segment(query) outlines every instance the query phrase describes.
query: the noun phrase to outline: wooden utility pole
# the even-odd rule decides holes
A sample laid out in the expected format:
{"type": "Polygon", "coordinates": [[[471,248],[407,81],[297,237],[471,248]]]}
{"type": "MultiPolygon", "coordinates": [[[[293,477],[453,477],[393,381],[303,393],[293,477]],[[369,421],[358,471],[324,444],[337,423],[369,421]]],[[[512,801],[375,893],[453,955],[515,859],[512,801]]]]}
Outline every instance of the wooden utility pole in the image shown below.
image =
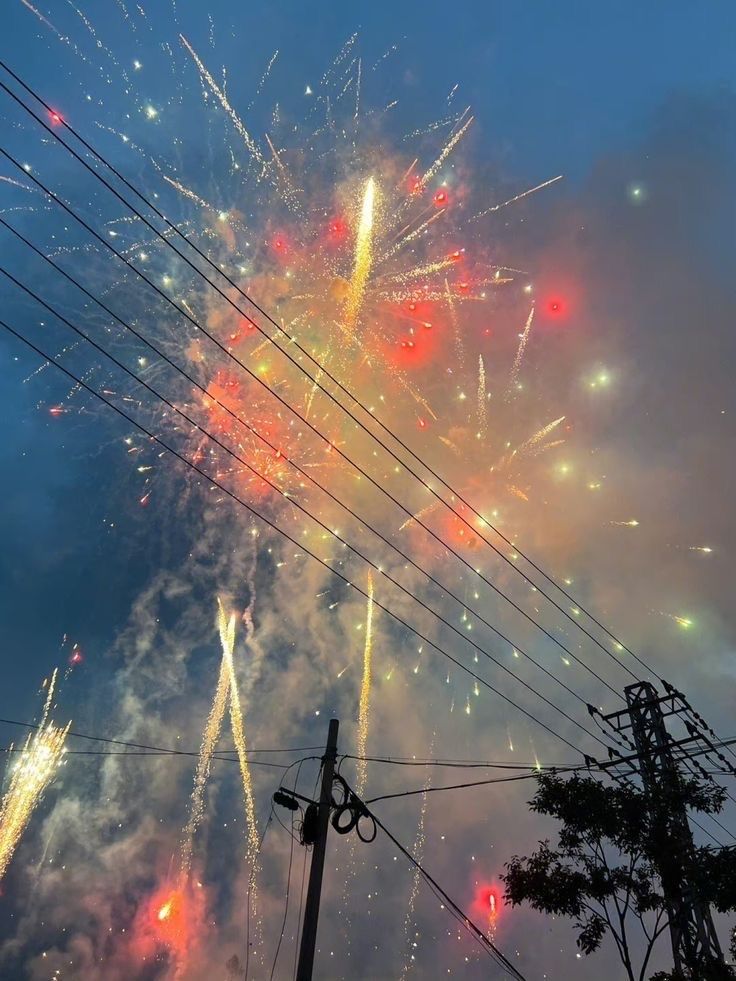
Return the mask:
{"type": "Polygon", "coordinates": [[[332,789],[337,750],[337,740],[339,724],[338,719],[330,719],[326,749],[322,761],[322,777],[315,838],[311,862],[307,896],[304,915],[296,981],[312,981],[315,949],[323,873],[332,797],[332,789]]]}

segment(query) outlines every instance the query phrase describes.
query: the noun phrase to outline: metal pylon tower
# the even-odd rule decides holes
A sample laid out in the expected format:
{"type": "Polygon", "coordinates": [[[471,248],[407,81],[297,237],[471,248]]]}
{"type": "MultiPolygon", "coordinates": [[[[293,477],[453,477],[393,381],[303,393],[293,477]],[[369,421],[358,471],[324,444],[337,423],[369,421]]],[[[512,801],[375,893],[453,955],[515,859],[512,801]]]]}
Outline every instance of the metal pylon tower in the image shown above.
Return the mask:
{"type": "Polygon", "coordinates": [[[676,692],[670,691],[662,697],[649,682],[640,682],[624,688],[627,709],[602,717],[620,734],[629,728],[636,751],[638,769],[650,803],[651,825],[651,854],[657,865],[668,914],[675,970],[698,981],[706,981],[702,971],[705,965],[724,962],[709,906],[700,900],[692,880],[695,856],[695,847],[681,792],[681,776],[673,753],[674,741],[669,735],[665,723],[667,717],[681,713],[676,692]]]}

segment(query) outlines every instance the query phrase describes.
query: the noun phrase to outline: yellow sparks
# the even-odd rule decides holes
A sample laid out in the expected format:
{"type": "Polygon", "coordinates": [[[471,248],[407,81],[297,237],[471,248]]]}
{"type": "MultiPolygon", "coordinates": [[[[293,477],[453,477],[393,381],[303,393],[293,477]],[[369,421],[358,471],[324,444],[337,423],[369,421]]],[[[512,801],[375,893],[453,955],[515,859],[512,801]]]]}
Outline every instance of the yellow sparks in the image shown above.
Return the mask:
{"type": "Polygon", "coordinates": [[[445,296],[449,312],[452,325],[458,359],[462,365],[464,358],[464,346],[454,299],[447,277],[444,281],[445,289],[445,296]]]}
{"type": "Polygon", "coordinates": [[[236,616],[234,612],[228,616],[218,596],[218,628],[222,647],[223,659],[229,682],[231,726],[239,763],[247,823],[247,842],[246,853],[250,868],[249,885],[250,913],[255,925],[255,946],[260,950],[262,939],[262,925],[258,909],[258,892],[257,888],[259,841],[252,781],[248,760],[243,716],[233,658],[235,642],[236,616]]]}
{"type": "Polygon", "coordinates": [[[400,526],[399,531],[405,530],[410,524],[416,520],[422,520],[435,511],[438,507],[438,501],[434,501],[428,505],[416,513],[418,514],[411,516],[400,526]]]}
{"type": "Polygon", "coordinates": [[[470,116],[460,129],[455,133],[445,145],[437,158],[421,178],[419,187],[423,190],[429,182],[439,171],[446,160],[464,136],[473,122],[475,117],[470,116]]]}
{"type": "Polygon", "coordinates": [[[622,527],[629,527],[633,528],[639,526],[639,521],[635,519],[631,519],[626,521],[613,521],[609,523],[612,525],[622,527]]]}
{"type": "Polygon", "coordinates": [[[205,727],[195,774],[194,786],[191,797],[190,817],[184,830],[181,859],[181,872],[186,877],[191,871],[194,837],[204,815],[204,792],[210,773],[212,760],[220,734],[227,703],[229,687],[229,674],[224,657],[221,661],[216,690],[205,727]]]}
{"type": "MultiPolygon", "coordinates": [[[[514,451],[514,455],[519,456],[523,453],[528,454],[535,450],[539,451],[540,444],[565,420],[565,415],[552,421],[543,427],[531,436],[514,451]]],[[[554,445],[558,445],[565,440],[556,441],[554,445]]],[[[553,444],[547,444],[548,447],[553,444]]]]}
{"type": "Polygon", "coordinates": [[[451,258],[445,258],[421,265],[415,266],[405,271],[387,276],[383,281],[384,283],[405,285],[413,282],[433,275],[443,270],[455,265],[455,259],[451,258]]]}
{"type": "Polygon", "coordinates": [[[232,730],[239,762],[247,823],[247,856],[250,867],[250,902],[256,930],[256,947],[261,943],[261,925],[257,910],[257,857],[259,845],[252,780],[248,763],[244,724],[233,658],[236,628],[236,614],[228,615],[218,596],[217,625],[222,651],[219,674],[213,701],[204,731],[195,777],[189,820],[184,831],[180,867],[183,878],[191,873],[194,836],[204,816],[204,792],[210,773],[212,761],[220,735],[225,712],[229,702],[232,730]]]}
{"type": "Polygon", "coordinates": [[[260,149],[229,102],[225,93],[218,85],[190,44],[184,36],[180,34],[180,40],[194,61],[203,81],[210,89],[224,110],[229,116],[236,130],[239,134],[252,157],[262,166],[264,173],[267,168],[267,164],[260,149]]]}
{"type": "Polygon", "coordinates": [[[64,750],[64,746],[71,722],[64,727],[58,727],[48,720],[53,698],[57,674],[55,669],[50,683],[39,728],[28,737],[20,753],[20,758],[13,768],[9,787],[0,804],[0,880],[4,875],[15,851],[35,809],[58,769],[64,750]]]}
{"type": "Polygon", "coordinates": [[[663,616],[674,621],[682,630],[687,630],[694,626],[694,621],[690,618],[686,616],[677,615],[662,611],[657,611],[663,616]]]}
{"type": "MultiPolygon", "coordinates": [[[[369,725],[370,699],[372,683],[373,620],[374,596],[374,587],[372,573],[369,573],[368,586],[368,597],[366,617],[363,663],[363,672],[360,696],[358,726],[357,753],[358,757],[362,758],[366,756],[369,725]]],[[[359,759],[357,765],[357,792],[361,797],[365,788],[367,767],[365,760],[359,759]]]]}
{"type": "Polygon", "coordinates": [[[370,274],[373,258],[373,225],[376,194],[374,178],[370,177],[366,183],[364,193],[359,226],[356,241],[353,273],[346,302],[345,316],[348,329],[353,330],[358,320],[368,279],[370,274]]]}
{"type": "Polygon", "coordinates": [[[194,203],[203,208],[212,211],[216,210],[215,207],[198,195],[191,189],[187,187],[177,180],[163,174],[163,180],[170,185],[182,195],[194,203]]]}
{"type": "Polygon", "coordinates": [[[492,206],[485,210],[474,215],[470,220],[475,220],[484,216],[498,211],[537,192],[546,188],[562,179],[564,175],[558,175],[522,192],[512,197],[505,201],[492,206]]]}
{"type": "Polygon", "coordinates": [[[428,228],[432,223],[441,217],[444,213],[446,209],[440,209],[427,219],[422,221],[414,230],[409,231],[410,225],[405,226],[398,234],[396,243],[380,256],[379,262],[382,263],[413,241],[420,237],[428,228]]]}
{"type": "Polygon", "coordinates": [[[250,861],[254,862],[259,847],[252,782],[248,761],[243,717],[233,659],[235,637],[236,617],[234,612],[228,617],[220,599],[218,597],[218,627],[222,646],[223,658],[229,681],[231,725],[238,757],[243,787],[245,807],[248,826],[248,847],[250,861]]]}
{"type": "Polygon", "coordinates": [[[532,304],[525,326],[520,338],[520,341],[512,368],[510,374],[505,398],[507,402],[511,399],[513,394],[517,389],[519,373],[533,322],[535,309],[534,305],[532,304]]]}
{"type": "MultiPolygon", "coordinates": [[[[404,922],[404,933],[405,957],[399,981],[405,981],[411,970],[415,960],[414,952],[416,948],[415,938],[417,934],[414,913],[416,900],[418,895],[420,882],[420,869],[418,865],[414,871],[404,922]]],[[[422,861],[426,840],[425,824],[428,792],[431,785],[431,768],[428,767],[422,797],[422,805],[412,852],[418,862],[422,861]]],[[[434,749],[434,740],[430,746],[430,757],[434,749]]]]}
{"type": "Polygon", "coordinates": [[[479,436],[484,439],[487,435],[488,430],[486,376],[485,367],[482,355],[479,354],[478,363],[478,379],[477,402],[477,418],[479,430],[479,436]]]}

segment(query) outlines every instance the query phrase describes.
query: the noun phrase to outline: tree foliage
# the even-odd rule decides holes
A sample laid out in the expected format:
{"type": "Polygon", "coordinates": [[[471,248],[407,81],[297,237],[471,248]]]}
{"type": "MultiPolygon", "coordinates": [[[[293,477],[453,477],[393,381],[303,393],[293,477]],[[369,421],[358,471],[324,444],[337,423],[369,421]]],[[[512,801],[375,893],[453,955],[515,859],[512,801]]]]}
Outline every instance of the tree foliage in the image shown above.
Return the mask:
{"type": "MultiPolygon", "coordinates": [[[[598,950],[606,935],[612,938],[630,981],[644,981],[654,945],[668,926],[667,909],[658,872],[664,862],[663,846],[668,840],[670,816],[681,806],[707,814],[720,812],[726,793],[718,786],[695,779],[680,779],[667,800],[660,799],[657,812],[644,791],[627,782],[608,786],[589,776],[575,775],[567,780],[551,772],[538,777],[538,788],[529,808],[559,821],[557,847],[551,847],[549,840],[539,842],[539,848],[529,857],[514,856],[507,864],[503,880],[510,905],[526,904],[541,912],[574,919],[578,947],[586,956],[598,950]],[[640,932],[642,952],[638,966],[632,962],[631,926],[640,932]]],[[[698,899],[723,912],[736,908],[736,851],[696,848],[687,852],[689,878],[698,899]]],[[[714,981],[736,978],[732,968],[721,969],[714,965],[702,976],[714,981]]],[[[659,973],[656,981],[681,981],[675,974],[659,973]]],[[[670,864],[686,860],[681,854],[665,856],[670,864]]]]}

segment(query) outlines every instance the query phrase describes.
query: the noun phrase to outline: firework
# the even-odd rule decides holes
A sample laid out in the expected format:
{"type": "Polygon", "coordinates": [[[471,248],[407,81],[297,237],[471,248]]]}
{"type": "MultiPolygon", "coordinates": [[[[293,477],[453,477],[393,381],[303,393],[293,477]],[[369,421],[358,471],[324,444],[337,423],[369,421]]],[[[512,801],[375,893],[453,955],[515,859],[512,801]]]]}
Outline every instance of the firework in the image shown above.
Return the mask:
{"type": "MultiPolygon", "coordinates": [[[[232,731],[236,747],[243,790],[246,821],[246,855],[249,867],[249,894],[250,910],[253,917],[256,947],[260,948],[262,928],[257,906],[258,902],[257,878],[259,842],[252,779],[248,760],[244,723],[233,657],[237,619],[235,613],[228,614],[219,596],[217,602],[217,625],[222,654],[215,693],[205,727],[196,769],[190,808],[190,817],[184,830],[180,859],[181,881],[179,893],[191,887],[188,881],[192,866],[194,839],[198,828],[204,818],[204,793],[209,777],[213,758],[221,732],[226,709],[229,705],[232,731]]],[[[164,902],[159,911],[159,919],[168,919],[168,906],[164,902]]]]}
{"type": "MultiPolygon", "coordinates": [[[[275,520],[299,522],[299,538],[332,561],[335,543],[289,503],[295,499],[354,542],[357,527],[336,502],[343,501],[376,521],[388,541],[405,541],[425,565],[447,562],[426,539],[420,522],[436,527],[454,548],[478,548],[482,540],[465,526],[467,509],[448,514],[421,489],[406,497],[415,520],[392,511],[340,453],[347,452],[399,497],[400,468],[382,457],[322,389],[338,377],[401,436],[495,520],[502,512],[505,531],[514,536],[557,473],[547,456],[567,438],[553,337],[540,360],[534,360],[540,329],[527,291],[531,275],[499,265],[500,236],[486,235],[481,220],[560,179],[554,178],[497,204],[458,157],[473,120],[468,110],[448,112],[395,144],[376,136],[382,118],[373,108],[370,126],[361,126],[369,102],[361,88],[369,71],[345,49],[321,80],[306,86],[308,109],[297,125],[283,106],[275,107],[263,132],[192,35],[161,47],[171,64],[172,97],[145,91],[138,61],[122,73],[130,111],[109,119],[102,103],[97,121],[107,137],[121,139],[122,169],[151,193],[166,195],[166,211],[233,281],[220,297],[173,254],[164,242],[126,214],[98,216],[108,238],[152,278],[202,329],[151,297],[127,269],[111,283],[100,274],[99,289],[196,380],[199,390],[136,349],[131,361],[202,428],[197,429],[136,391],[109,384],[192,462],[275,520]],[[184,109],[188,127],[213,141],[207,169],[190,160],[171,121],[184,109]],[[256,315],[236,290],[246,289],[288,334],[321,362],[317,369],[276,326],[256,315]],[[283,353],[289,353],[314,376],[307,380],[283,353]],[[327,501],[310,477],[336,495],[327,501]],[[235,454],[207,439],[204,429],[235,454]]],[[[218,600],[217,624],[222,649],[214,695],[202,736],[177,874],[166,880],[145,909],[146,927],[183,962],[191,931],[181,928],[193,899],[193,857],[216,747],[229,711],[243,793],[251,914],[257,936],[258,835],[255,800],[234,656],[236,617],[218,600]]],[[[357,756],[365,757],[379,690],[374,691],[374,582],[369,580],[360,676],[340,663],[329,672],[358,696],[357,756]]],[[[153,455],[150,442],[130,434],[125,449],[141,507],[170,491],[164,466],[153,455]]],[[[421,649],[385,668],[386,682],[423,684],[432,665],[421,649]]],[[[279,552],[272,538],[263,535],[257,546],[273,565],[274,576],[294,588],[298,555],[279,552]]],[[[455,691],[455,674],[447,673],[448,697],[459,726],[477,709],[479,689],[455,691]]],[[[225,497],[205,482],[195,483],[209,511],[220,509],[225,497]]],[[[51,412],[62,426],[77,393],[71,393],[51,412]]],[[[405,926],[408,939],[419,880],[414,877],[405,926]]],[[[223,533],[237,538],[231,511],[223,511],[223,533]]],[[[4,183],[1,192],[29,198],[27,188],[4,183]]],[[[367,764],[359,759],[356,786],[364,793],[367,764]]],[[[105,343],[129,344],[106,323],[105,343]]],[[[375,559],[385,567],[396,557],[376,545],[375,559]]],[[[275,55],[263,75],[257,95],[266,94],[275,55]]],[[[414,846],[423,847],[425,800],[414,846]]],[[[463,630],[473,627],[471,614],[462,611],[463,630]]],[[[351,582],[365,582],[364,575],[351,569],[351,582]]],[[[343,598],[330,595],[330,612],[343,598]]],[[[92,367],[96,380],[107,369],[92,367]]]]}
{"type": "Polygon", "coordinates": [[[494,941],[496,934],[500,915],[504,905],[503,890],[501,886],[495,882],[477,884],[472,908],[480,923],[485,924],[487,936],[494,941]]]}
{"type": "MultiPolygon", "coordinates": [[[[426,840],[426,832],[425,827],[427,804],[427,793],[422,794],[422,804],[413,846],[412,853],[419,864],[413,868],[411,884],[404,921],[404,931],[405,955],[399,981],[404,981],[415,965],[416,951],[419,945],[418,940],[419,936],[414,915],[415,907],[420,885],[420,866],[423,859],[426,840]]],[[[431,783],[431,770],[425,779],[424,790],[429,790],[431,783]]],[[[431,756],[434,748],[433,741],[428,749],[431,756]]]]}
{"type": "Polygon", "coordinates": [[[357,752],[359,759],[357,765],[357,794],[362,797],[365,788],[367,765],[364,759],[366,755],[370,716],[370,703],[372,683],[373,633],[374,597],[374,586],[372,574],[369,574],[363,658],[363,668],[359,706],[357,752]]]}
{"type": "Polygon", "coordinates": [[[204,793],[209,778],[213,756],[220,736],[230,685],[230,676],[223,656],[220,665],[217,686],[204,731],[195,773],[194,786],[191,797],[190,816],[184,831],[181,853],[181,869],[184,876],[188,876],[191,870],[194,840],[196,832],[204,817],[204,793]]]}
{"type": "Polygon", "coordinates": [[[29,735],[11,769],[9,785],[0,805],[0,880],[5,875],[9,864],[34,811],[55,775],[63,759],[65,742],[71,723],[61,728],[49,720],[57,674],[55,669],[49,684],[40,725],[36,731],[29,735]]]}
{"type": "Polygon", "coordinates": [[[223,660],[226,666],[229,682],[231,725],[237,753],[243,790],[247,826],[246,830],[247,846],[246,852],[249,869],[249,892],[251,913],[254,919],[256,935],[256,946],[260,947],[261,933],[261,925],[258,909],[257,881],[259,841],[252,781],[248,759],[243,717],[233,659],[235,636],[236,618],[234,613],[228,617],[220,599],[218,597],[218,625],[222,644],[223,660]]]}
{"type": "Polygon", "coordinates": [[[373,259],[373,245],[372,240],[376,192],[374,179],[370,177],[366,183],[356,239],[354,267],[346,304],[346,324],[349,329],[353,330],[359,317],[363,298],[370,273],[373,259]]]}

